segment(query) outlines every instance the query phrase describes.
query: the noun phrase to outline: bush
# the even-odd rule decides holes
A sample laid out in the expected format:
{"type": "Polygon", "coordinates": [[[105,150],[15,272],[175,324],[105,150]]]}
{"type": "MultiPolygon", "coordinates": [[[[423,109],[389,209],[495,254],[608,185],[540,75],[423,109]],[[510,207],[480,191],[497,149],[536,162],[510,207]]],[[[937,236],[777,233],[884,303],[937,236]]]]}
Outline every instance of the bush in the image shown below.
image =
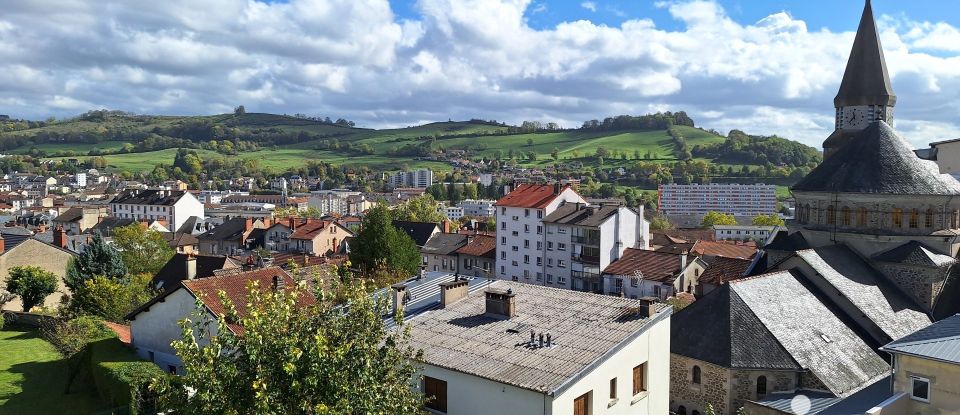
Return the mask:
{"type": "Polygon", "coordinates": [[[140,413],[147,407],[152,406],[153,400],[146,387],[155,379],[163,378],[167,376],[161,369],[151,362],[141,360],[134,352],[125,346],[116,338],[102,340],[92,344],[90,361],[93,380],[100,397],[112,406],[128,406],[130,415],[140,413]]]}

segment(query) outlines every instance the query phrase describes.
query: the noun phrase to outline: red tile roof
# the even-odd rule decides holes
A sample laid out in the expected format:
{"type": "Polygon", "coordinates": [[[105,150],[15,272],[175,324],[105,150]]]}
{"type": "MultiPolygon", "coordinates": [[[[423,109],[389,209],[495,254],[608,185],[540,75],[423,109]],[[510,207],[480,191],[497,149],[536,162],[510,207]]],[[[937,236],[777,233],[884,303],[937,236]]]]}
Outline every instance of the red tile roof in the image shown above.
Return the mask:
{"type": "MultiPolygon", "coordinates": [[[[554,185],[527,184],[523,184],[496,202],[496,206],[534,208],[543,208],[555,199],[559,195],[555,191],[556,189],[554,185]]],[[[570,186],[563,186],[560,191],[567,188],[570,186]]]]}
{"type": "Polygon", "coordinates": [[[129,325],[125,325],[107,321],[104,321],[104,324],[112,331],[117,334],[119,340],[123,343],[129,345],[131,342],[131,330],[129,325]]]}
{"type": "Polygon", "coordinates": [[[460,254],[482,257],[495,257],[496,253],[496,237],[481,234],[473,236],[467,235],[470,239],[466,245],[458,249],[456,252],[460,254]]]}
{"type": "Polygon", "coordinates": [[[332,223],[329,221],[323,221],[313,219],[315,220],[309,220],[305,223],[298,225],[295,230],[291,235],[291,239],[312,239],[329,225],[332,223]]]}
{"type": "Polygon", "coordinates": [[[692,253],[699,256],[711,256],[748,259],[753,257],[757,252],[757,248],[755,243],[744,243],[729,241],[708,241],[700,240],[695,243],[691,249],[692,253]]]}
{"type": "MultiPolygon", "coordinates": [[[[621,258],[613,262],[603,270],[604,274],[627,276],[634,276],[638,270],[645,280],[664,282],[672,282],[681,270],[681,256],[676,254],[631,248],[627,248],[621,258]]],[[[688,261],[693,260],[692,256],[688,261]]]]}
{"type": "MultiPolygon", "coordinates": [[[[221,276],[217,276],[200,279],[183,281],[182,285],[196,297],[201,300],[206,307],[217,316],[222,316],[228,311],[220,299],[219,292],[223,291],[225,295],[232,303],[241,317],[247,316],[247,305],[248,283],[256,283],[261,291],[272,290],[275,275],[281,277],[287,290],[292,290],[296,284],[292,277],[279,267],[270,267],[251,271],[221,276]]],[[[310,294],[305,294],[305,297],[300,299],[301,305],[309,305],[314,303],[315,299],[310,294]]],[[[234,323],[227,324],[236,333],[242,333],[242,327],[234,323]]]]}
{"type": "Polygon", "coordinates": [[[752,262],[751,260],[734,258],[718,257],[711,261],[705,271],[699,278],[699,282],[720,285],[727,282],[743,278],[752,262]]]}

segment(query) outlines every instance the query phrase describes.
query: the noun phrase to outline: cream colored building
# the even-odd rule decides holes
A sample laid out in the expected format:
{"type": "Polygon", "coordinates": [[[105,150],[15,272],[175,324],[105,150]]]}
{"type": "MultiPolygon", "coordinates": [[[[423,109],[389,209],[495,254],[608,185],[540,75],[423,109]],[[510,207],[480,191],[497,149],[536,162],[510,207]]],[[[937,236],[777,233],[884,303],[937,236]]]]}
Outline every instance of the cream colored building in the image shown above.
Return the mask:
{"type": "MultiPolygon", "coordinates": [[[[415,298],[428,298],[425,287],[439,291],[439,304],[428,308],[425,302],[408,302],[406,318],[412,333],[411,347],[424,350],[424,360],[419,387],[430,398],[426,405],[429,412],[436,414],[667,414],[669,401],[669,340],[671,308],[663,304],[507,281],[488,282],[479,278],[457,279],[414,281],[394,287],[394,299],[404,298],[408,290],[416,293],[415,298]]],[[[432,295],[426,302],[436,301],[432,295]]]]}
{"type": "MultiPolygon", "coordinates": [[[[63,279],[66,274],[67,266],[75,255],[69,251],[33,238],[28,238],[7,251],[3,251],[3,243],[0,239],[0,291],[6,288],[6,280],[9,276],[10,269],[19,266],[36,266],[53,273],[58,277],[58,284],[57,291],[45,298],[43,306],[55,310],[60,304],[63,297],[69,295],[70,291],[66,286],[63,279]]],[[[3,308],[7,310],[22,310],[22,302],[18,298],[5,304],[3,308]]]]}

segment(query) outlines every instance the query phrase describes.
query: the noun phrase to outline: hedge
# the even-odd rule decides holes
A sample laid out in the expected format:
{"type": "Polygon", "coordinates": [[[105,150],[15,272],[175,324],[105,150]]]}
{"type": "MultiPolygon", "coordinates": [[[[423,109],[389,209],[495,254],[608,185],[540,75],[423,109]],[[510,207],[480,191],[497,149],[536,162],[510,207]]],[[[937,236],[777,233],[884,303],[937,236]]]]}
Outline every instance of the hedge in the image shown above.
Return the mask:
{"type": "Polygon", "coordinates": [[[90,359],[91,371],[95,386],[102,399],[113,407],[124,406],[129,407],[129,414],[139,414],[145,406],[151,406],[153,399],[146,394],[147,388],[152,379],[169,376],[152,362],[142,360],[131,350],[116,338],[111,338],[96,342],[90,345],[91,349],[90,359]]]}

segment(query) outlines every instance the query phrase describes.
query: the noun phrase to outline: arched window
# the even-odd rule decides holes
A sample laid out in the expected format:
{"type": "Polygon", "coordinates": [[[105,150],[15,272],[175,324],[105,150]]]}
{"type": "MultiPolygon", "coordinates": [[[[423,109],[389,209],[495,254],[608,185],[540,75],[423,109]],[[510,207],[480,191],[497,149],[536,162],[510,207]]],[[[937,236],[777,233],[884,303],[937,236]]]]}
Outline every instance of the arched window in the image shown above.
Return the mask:
{"type": "Polygon", "coordinates": [[[696,410],[693,410],[692,413],[692,415],[700,415],[700,412],[696,410]]]}
{"type": "Polygon", "coordinates": [[[857,211],[857,226],[860,227],[866,227],[867,225],[867,209],[862,207],[860,207],[857,211]]]}
{"type": "Polygon", "coordinates": [[[898,208],[894,208],[892,212],[892,227],[897,228],[901,228],[902,226],[902,219],[903,213],[902,209],[898,208]]]}
{"type": "Polygon", "coordinates": [[[687,415],[687,412],[685,406],[679,406],[677,412],[678,415],[687,415]]]}
{"type": "Polygon", "coordinates": [[[695,365],[692,369],[692,383],[697,385],[701,384],[701,369],[700,367],[695,365]]]}
{"type": "Polygon", "coordinates": [[[851,222],[851,213],[849,207],[845,206],[844,205],[841,209],[841,225],[844,226],[850,226],[851,222]]]}
{"type": "Polygon", "coordinates": [[[836,215],[835,208],[832,204],[827,207],[827,224],[831,225],[835,225],[836,223],[836,215]]]}
{"type": "Polygon", "coordinates": [[[925,213],[925,219],[924,224],[926,228],[933,228],[934,226],[934,213],[933,209],[927,209],[925,213]]]}
{"type": "Polygon", "coordinates": [[[767,378],[764,376],[758,376],[756,383],[756,389],[757,399],[761,398],[765,396],[767,392],[767,378]]]}
{"type": "Polygon", "coordinates": [[[909,219],[909,227],[912,228],[918,228],[919,226],[919,213],[918,209],[914,208],[915,209],[911,209],[909,219]]]}

